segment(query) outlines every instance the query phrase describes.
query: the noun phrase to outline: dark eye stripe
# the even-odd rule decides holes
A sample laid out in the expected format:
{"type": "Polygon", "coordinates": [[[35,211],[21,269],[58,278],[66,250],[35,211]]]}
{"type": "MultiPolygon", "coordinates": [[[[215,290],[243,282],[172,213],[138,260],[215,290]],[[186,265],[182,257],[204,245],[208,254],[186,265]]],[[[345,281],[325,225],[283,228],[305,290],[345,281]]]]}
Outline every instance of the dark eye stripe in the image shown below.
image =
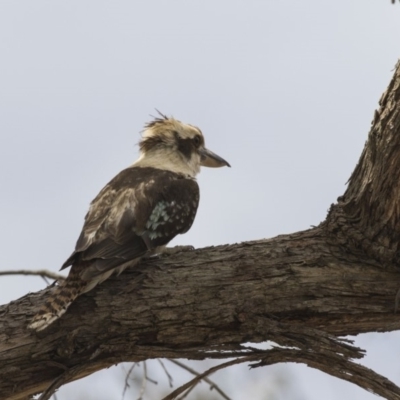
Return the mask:
{"type": "Polygon", "coordinates": [[[178,150],[189,160],[190,160],[192,152],[193,152],[193,140],[191,139],[185,139],[179,138],[178,141],[178,150]]]}

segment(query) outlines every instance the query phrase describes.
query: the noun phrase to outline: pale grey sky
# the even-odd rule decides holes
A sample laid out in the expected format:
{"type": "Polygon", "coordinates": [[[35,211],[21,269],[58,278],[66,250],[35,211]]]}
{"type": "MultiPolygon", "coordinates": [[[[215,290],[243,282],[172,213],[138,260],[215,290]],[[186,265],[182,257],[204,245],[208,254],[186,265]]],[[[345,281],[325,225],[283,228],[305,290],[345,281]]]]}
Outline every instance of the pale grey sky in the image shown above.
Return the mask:
{"type": "MultiPolygon", "coordinates": [[[[1,0],[0,5],[0,186],[2,190],[0,214],[1,268],[46,268],[56,271],[73,249],[89,203],[106,182],[136,158],[140,130],[155,108],[202,128],[208,147],[231,162],[232,169],[203,170],[199,177],[201,202],[197,218],[190,232],[173,241],[198,247],[263,238],[304,229],[323,221],[329,206],[341,194],[362,150],[378,100],[387,86],[400,53],[400,4],[393,6],[389,0],[304,1],[187,1],[181,0],[127,1],[23,1],[1,0]]],[[[269,383],[282,374],[287,375],[287,388],[276,393],[274,399],[370,400],[375,397],[358,388],[302,366],[282,365],[249,372],[245,365],[215,376],[234,399],[264,399],[270,391],[269,383]]],[[[362,362],[400,384],[400,334],[365,334],[357,339],[358,344],[368,349],[368,358],[362,362]]],[[[78,400],[78,393],[92,392],[93,399],[120,400],[122,391],[121,369],[98,374],[59,390],[58,400],[78,400]]],[[[0,302],[4,303],[44,287],[40,279],[2,277],[0,281],[0,302]]]]}

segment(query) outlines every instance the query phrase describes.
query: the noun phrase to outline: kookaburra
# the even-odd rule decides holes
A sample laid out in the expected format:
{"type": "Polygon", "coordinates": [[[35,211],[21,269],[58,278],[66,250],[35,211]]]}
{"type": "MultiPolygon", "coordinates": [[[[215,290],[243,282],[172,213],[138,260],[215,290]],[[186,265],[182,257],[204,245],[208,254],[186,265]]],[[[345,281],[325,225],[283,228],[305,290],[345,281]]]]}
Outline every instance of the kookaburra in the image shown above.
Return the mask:
{"type": "Polygon", "coordinates": [[[144,256],[154,253],[159,253],[176,235],[186,233],[193,223],[199,203],[199,188],[195,178],[200,171],[200,166],[213,167],[230,166],[228,162],[206,148],[202,133],[199,128],[162,115],[146,125],[140,144],[140,157],[134,164],[122,171],[103,188],[91,204],[74,251],[60,269],[71,267],[68,277],[54,288],[48,300],[30,323],[29,328],[38,331],[44,329],[65,313],[70,304],[81,294],[89,291],[108,278],[114,272],[121,273],[125,268],[133,266],[144,256]]]}

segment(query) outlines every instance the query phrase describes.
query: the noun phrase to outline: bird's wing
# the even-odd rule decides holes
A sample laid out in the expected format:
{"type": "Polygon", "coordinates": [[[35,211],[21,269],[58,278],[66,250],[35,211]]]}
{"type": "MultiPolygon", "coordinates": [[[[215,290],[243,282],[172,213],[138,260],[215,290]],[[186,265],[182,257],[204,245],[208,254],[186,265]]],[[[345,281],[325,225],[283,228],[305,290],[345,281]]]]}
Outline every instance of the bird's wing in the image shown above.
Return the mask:
{"type": "MultiPolygon", "coordinates": [[[[178,234],[186,232],[192,224],[197,210],[199,199],[199,191],[197,183],[192,179],[167,171],[158,170],[151,168],[143,168],[131,167],[118,174],[99,194],[92,202],[74,252],[64,264],[61,269],[78,262],[84,262],[90,270],[90,275],[101,274],[142,256],[152,249],[166,244],[178,234]]],[[[86,278],[89,271],[84,272],[86,278]]]]}

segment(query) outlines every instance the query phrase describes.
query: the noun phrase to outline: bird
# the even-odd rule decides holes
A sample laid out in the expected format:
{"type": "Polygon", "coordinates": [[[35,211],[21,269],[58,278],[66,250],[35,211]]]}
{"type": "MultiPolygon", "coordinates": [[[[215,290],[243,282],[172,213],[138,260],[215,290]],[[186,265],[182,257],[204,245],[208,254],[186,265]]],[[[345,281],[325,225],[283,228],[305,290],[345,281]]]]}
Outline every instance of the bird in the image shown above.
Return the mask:
{"type": "Polygon", "coordinates": [[[62,266],[61,270],[71,267],[67,278],[54,287],[48,298],[27,327],[33,331],[42,331],[63,315],[78,296],[89,291],[107,279],[114,273],[120,274],[125,269],[137,265],[143,257],[162,253],[167,245],[176,235],[186,233],[193,224],[199,203],[200,194],[196,176],[200,171],[201,166],[217,168],[230,165],[227,161],[206,148],[203,134],[199,128],[193,125],[187,124],[159,112],[159,116],[154,118],[145,125],[139,145],[140,155],[136,162],[116,175],[99,193],[91,203],[74,251],[62,266]]]}

